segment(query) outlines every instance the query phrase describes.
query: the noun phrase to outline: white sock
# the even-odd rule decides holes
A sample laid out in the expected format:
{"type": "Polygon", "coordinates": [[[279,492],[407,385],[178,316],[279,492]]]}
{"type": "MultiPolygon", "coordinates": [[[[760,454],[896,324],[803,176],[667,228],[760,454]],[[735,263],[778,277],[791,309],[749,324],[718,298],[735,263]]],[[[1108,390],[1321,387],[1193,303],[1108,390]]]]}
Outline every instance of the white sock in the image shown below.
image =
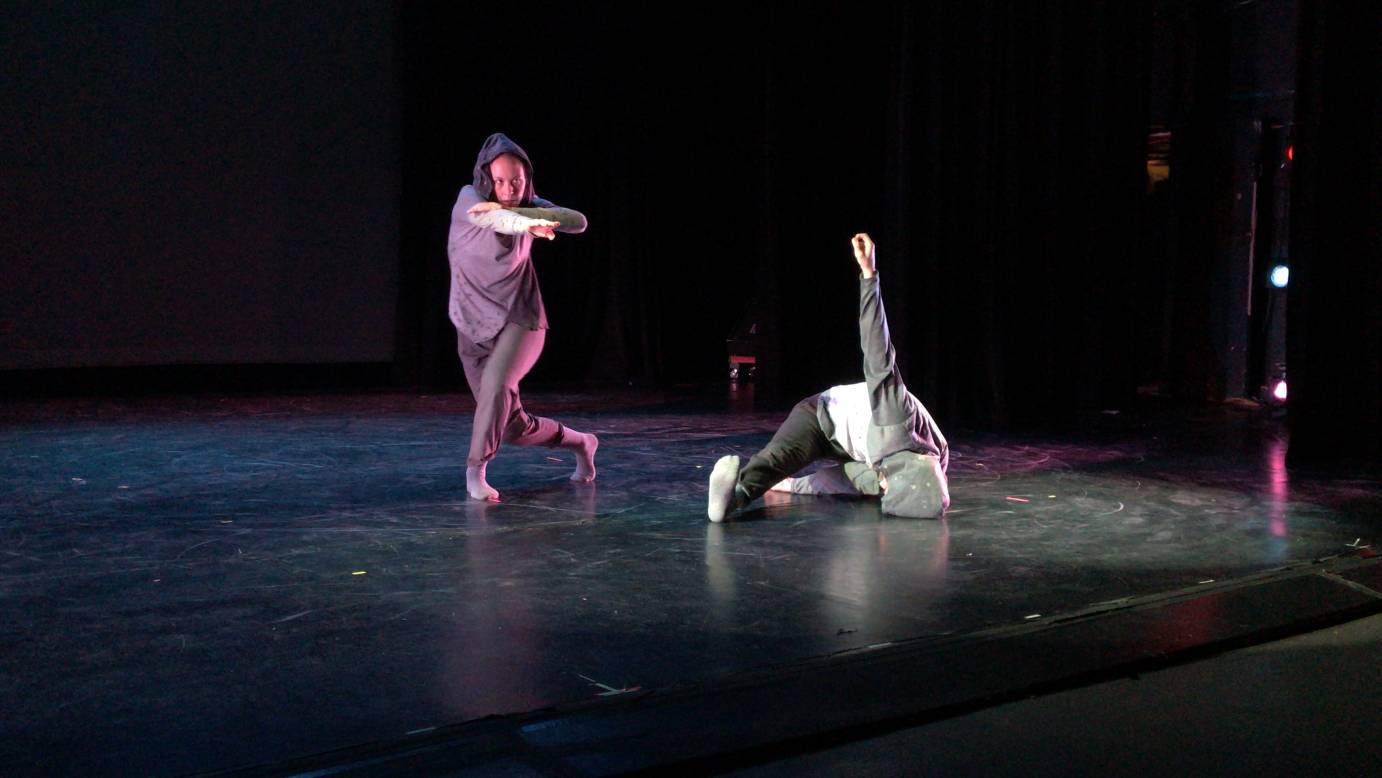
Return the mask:
{"type": "Polygon", "coordinates": [[[708,517],[713,522],[720,522],[735,507],[737,478],[739,469],[739,457],[735,455],[725,455],[718,460],[710,476],[708,491],[708,517]]]}

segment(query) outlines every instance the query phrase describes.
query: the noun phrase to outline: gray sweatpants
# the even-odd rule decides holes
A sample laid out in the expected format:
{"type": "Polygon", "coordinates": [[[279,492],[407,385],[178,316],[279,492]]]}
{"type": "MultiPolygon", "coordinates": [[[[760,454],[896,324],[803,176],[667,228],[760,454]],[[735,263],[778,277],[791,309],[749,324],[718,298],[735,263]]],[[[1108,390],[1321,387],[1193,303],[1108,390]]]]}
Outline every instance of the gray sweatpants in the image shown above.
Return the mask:
{"type": "Polygon", "coordinates": [[[467,348],[462,344],[459,353],[468,384],[477,403],[467,464],[472,467],[485,464],[495,456],[501,441],[519,445],[560,446],[563,442],[565,427],[552,419],[529,415],[521,405],[518,384],[538,360],[545,342],[545,330],[535,330],[510,322],[490,341],[467,348]],[[481,352],[477,356],[466,352],[481,352]]]}

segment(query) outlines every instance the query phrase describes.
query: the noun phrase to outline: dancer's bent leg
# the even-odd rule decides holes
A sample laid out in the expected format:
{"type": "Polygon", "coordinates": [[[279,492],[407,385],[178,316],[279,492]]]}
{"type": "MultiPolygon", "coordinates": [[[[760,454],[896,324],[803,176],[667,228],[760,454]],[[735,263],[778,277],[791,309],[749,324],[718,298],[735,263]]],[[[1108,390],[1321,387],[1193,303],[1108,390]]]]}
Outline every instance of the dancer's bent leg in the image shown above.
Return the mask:
{"type": "Polygon", "coordinates": [[[825,457],[839,457],[842,453],[822,431],[817,413],[820,398],[816,395],[803,400],[794,407],[765,448],[753,456],[743,468],[738,468],[738,457],[722,457],[712,472],[709,490],[708,514],[712,521],[719,521],[763,494],[773,486],[817,459],[825,457]],[[737,473],[730,491],[730,476],[736,469],[737,473]]]}
{"type": "Polygon", "coordinates": [[[827,457],[837,457],[841,452],[823,432],[818,417],[819,395],[814,395],[799,402],[792,410],[766,446],[751,458],[741,470],[738,479],[738,492],[745,503],[760,496],[774,485],[797,472],[815,460],[827,457]]]}
{"type": "Polygon", "coordinates": [[[598,443],[597,437],[567,428],[551,419],[530,415],[523,409],[519,396],[519,383],[537,361],[545,341],[545,330],[533,330],[510,322],[494,340],[490,353],[476,359],[463,359],[467,377],[477,404],[467,465],[467,486],[471,496],[477,499],[497,500],[498,494],[485,480],[485,466],[496,454],[501,441],[522,445],[539,445],[565,448],[575,452],[578,464],[572,480],[589,481],[595,478],[594,456],[598,443]]]}

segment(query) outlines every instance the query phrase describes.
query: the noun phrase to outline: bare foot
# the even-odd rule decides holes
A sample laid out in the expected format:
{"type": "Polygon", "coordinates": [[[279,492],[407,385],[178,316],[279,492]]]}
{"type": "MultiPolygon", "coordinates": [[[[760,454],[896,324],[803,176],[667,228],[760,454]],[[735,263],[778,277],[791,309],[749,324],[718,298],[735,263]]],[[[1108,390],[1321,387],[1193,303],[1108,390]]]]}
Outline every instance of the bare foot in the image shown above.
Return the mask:
{"type": "Polygon", "coordinates": [[[576,469],[570,477],[570,481],[587,483],[596,480],[596,469],[594,460],[599,441],[595,435],[587,433],[580,433],[583,439],[582,444],[574,449],[577,461],[576,469]]]}
{"type": "Polygon", "coordinates": [[[499,493],[488,484],[485,477],[485,465],[467,467],[466,476],[467,492],[472,499],[490,502],[499,502],[499,493]]]}

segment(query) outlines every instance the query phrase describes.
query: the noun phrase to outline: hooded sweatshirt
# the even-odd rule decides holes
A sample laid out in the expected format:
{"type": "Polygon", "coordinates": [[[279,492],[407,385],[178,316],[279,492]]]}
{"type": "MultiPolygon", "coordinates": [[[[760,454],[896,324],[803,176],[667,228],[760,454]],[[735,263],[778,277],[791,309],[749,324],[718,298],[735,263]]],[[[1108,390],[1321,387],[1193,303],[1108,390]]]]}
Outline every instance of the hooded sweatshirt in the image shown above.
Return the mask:
{"type": "Polygon", "coordinates": [[[473,184],[463,187],[453,208],[448,244],[451,279],[449,316],[458,333],[462,352],[475,356],[485,351],[476,346],[494,338],[509,321],[531,329],[546,329],[548,325],[535,270],[531,261],[532,236],[526,229],[537,220],[560,221],[559,231],[575,233],[585,231],[586,217],[572,210],[560,208],[535,195],[532,163],[524,150],[500,132],[486,139],[473,167],[473,184]],[[521,159],[526,171],[526,181],[519,208],[500,209],[473,216],[466,212],[476,204],[493,200],[494,186],[489,170],[489,164],[506,152],[521,159]]]}

